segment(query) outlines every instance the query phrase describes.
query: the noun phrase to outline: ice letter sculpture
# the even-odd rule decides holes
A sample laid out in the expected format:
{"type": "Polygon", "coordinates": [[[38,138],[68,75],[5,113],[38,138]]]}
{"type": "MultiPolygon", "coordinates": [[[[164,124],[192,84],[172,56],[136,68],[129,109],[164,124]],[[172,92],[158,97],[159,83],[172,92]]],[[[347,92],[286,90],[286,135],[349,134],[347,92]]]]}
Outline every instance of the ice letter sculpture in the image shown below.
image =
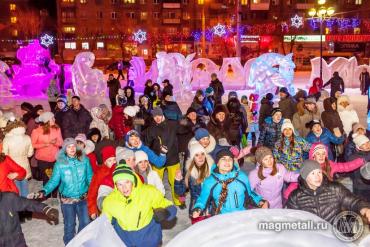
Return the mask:
{"type": "Polygon", "coordinates": [[[9,67],[5,62],[1,61],[0,62],[0,97],[8,97],[12,95],[11,90],[10,92],[12,84],[6,73],[9,69],[9,67]]]}
{"type": "Polygon", "coordinates": [[[199,58],[192,61],[192,80],[191,84],[193,89],[197,89],[199,88],[203,89],[208,87],[211,81],[211,74],[214,73],[218,74],[219,70],[219,66],[212,61],[212,60],[205,58],[199,58]]]}
{"type": "Polygon", "coordinates": [[[251,65],[250,69],[249,76],[248,86],[256,90],[259,95],[264,95],[268,93],[274,93],[277,87],[287,87],[290,94],[294,95],[295,91],[293,84],[295,63],[294,65],[292,58],[293,54],[292,53],[285,56],[277,53],[265,53],[257,58],[251,65]]]}
{"type": "Polygon", "coordinates": [[[131,65],[129,71],[129,78],[134,81],[135,89],[137,91],[144,91],[145,84],[146,80],[150,79],[155,82],[156,82],[158,75],[157,61],[153,59],[151,68],[147,73],[146,70],[146,66],[143,57],[139,57],[133,56],[130,62],[131,65]]]}
{"type": "Polygon", "coordinates": [[[240,59],[239,57],[233,57],[229,58],[223,58],[223,63],[220,69],[219,76],[220,79],[223,83],[226,88],[232,87],[234,89],[245,89],[245,75],[243,67],[241,64],[240,59]]]}

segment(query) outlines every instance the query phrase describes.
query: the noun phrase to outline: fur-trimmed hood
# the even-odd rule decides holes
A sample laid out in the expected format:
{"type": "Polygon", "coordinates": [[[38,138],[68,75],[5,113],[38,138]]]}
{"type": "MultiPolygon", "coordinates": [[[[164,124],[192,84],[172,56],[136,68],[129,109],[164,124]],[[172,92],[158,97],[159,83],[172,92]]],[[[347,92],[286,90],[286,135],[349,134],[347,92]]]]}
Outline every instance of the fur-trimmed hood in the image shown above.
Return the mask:
{"type": "Polygon", "coordinates": [[[353,110],[353,105],[352,105],[350,100],[348,96],[344,95],[340,96],[337,100],[337,108],[338,112],[349,111],[353,110]],[[342,106],[341,105],[342,102],[347,102],[350,104],[345,108],[342,106]]]}
{"type": "Polygon", "coordinates": [[[19,127],[15,127],[10,130],[10,131],[6,133],[6,136],[20,136],[25,135],[26,131],[25,127],[21,126],[17,126],[19,127]]]}
{"type": "MultiPolygon", "coordinates": [[[[211,135],[209,135],[210,139],[210,144],[205,148],[204,148],[207,154],[211,153],[215,148],[217,143],[216,142],[215,138],[211,135]]],[[[189,142],[188,145],[188,149],[190,150],[191,145],[195,143],[199,143],[198,142],[195,138],[194,136],[189,142]]]]}
{"type": "MultiPolygon", "coordinates": [[[[211,172],[211,168],[214,163],[214,161],[210,155],[206,154],[206,159],[208,166],[208,173],[206,177],[208,177],[209,176],[211,172]]],[[[194,166],[193,168],[190,172],[190,176],[195,180],[199,178],[199,174],[197,170],[194,166]]],[[[188,171],[190,167],[192,160],[193,159],[188,158],[185,163],[186,171],[188,171]]]]}

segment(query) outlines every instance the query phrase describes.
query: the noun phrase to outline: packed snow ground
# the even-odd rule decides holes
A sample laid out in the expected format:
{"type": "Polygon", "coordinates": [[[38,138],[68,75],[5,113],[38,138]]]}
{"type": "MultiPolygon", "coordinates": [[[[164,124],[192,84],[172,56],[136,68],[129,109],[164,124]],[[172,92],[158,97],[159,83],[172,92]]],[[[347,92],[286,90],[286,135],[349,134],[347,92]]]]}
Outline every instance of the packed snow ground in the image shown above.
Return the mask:
{"type": "MultiPolygon", "coordinates": [[[[44,220],[42,215],[34,215],[34,217],[31,221],[27,221],[22,227],[27,243],[29,247],[47,247],[51,246],[56,247],[63,247],[63,225],[61,211],[60,212],[60,223],[56,226],[51,226],[44,220]]],[[[165,225],[164,224],[163,237],[163,246],[164,246],[179,233],[191,225],[188,216],[188,209],[180,210],[179,208],[176,220],[165,225]]],[[[367,126],[366,120],[367,118],[367,96],[362,96],[359,89],[346,89],[345,94],[350,96],[355,109],[358,113],[361,123],[367,126]]],[[[310,85],[308,83],[310,74],[306,72],[296,72],[295,85],[296,87],[308,90],[310,85]]],[[[34,104],[43,104],[47,110],[49,108],[45,99],[14,99],[8,106],[14,110],[18,110],[21,102],[26,100],[34,104]]],[[[41,182],[31,180],[30,185],[30,192],[35,192],[41,189],[41,182]]],[[[57,207],[60,211],[60,206],[57,199],[50,199],[46,202],[54,207],[57,207]]],[[[242,90],[244,91],[238,91],[239,98],[242,95],[250,95],[250,91],[242,90]]],[[[187,104],[180,104],[181,109],[185,112],[190,103],[188,101],[187,104]]],[[[364,236],[369,234],[369,228],[365,226],[365,231],[364,236]]],[[[166,188],[166,192],[169,192],[169,186],[167,182],[165,184],[166,188]]],[[[171,198],[170,193],[167,193],[166,197],[171,198]]],[[[226,101],[227,94],[226,92],[224,99],[226,101]]],[[[253,167],[249,167],[248,170],[254,169],[253,167]]],[[[186,200],[189,201],[189,195],[186,200]]]]}

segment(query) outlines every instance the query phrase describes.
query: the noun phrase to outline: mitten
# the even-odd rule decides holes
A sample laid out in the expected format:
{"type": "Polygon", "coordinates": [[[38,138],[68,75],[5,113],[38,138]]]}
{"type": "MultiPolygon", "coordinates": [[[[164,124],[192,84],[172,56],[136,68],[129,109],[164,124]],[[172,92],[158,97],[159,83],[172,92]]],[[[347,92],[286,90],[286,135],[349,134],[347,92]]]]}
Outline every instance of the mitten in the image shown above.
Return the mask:
{"type": "Polygon", "coordinates": [[[59,211],[56,209],[49,206],[45,206],[47,207],[44,207],[43,212],[48,218],[47,222],[52,225],[54,223],[56,226],[59,222],[59,211]]]}
{"type": "Polygon", "coordinates": [[[166,220],[170,215],[170,214],[167,209],[162,208],[158,208],[153,210],[154,215],[153,216],[154,220],[159,223],[166,220]]]}

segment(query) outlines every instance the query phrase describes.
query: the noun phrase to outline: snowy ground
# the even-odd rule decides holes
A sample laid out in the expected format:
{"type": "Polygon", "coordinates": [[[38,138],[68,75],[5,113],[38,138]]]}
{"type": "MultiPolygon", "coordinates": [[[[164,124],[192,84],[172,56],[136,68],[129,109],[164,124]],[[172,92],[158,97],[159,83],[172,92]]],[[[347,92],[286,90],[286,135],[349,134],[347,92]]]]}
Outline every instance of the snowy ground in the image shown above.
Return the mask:
{"type": "MultiPolygon", "coordinates": [[[[41,215],[37,215],[32,221],[29,221],[22,225],[26,240],[29,247],[47,247],[51,246],[55,247],[59,247],[63,246],[63,226],[62,217],[60,214],[60,224],[56,226],[49,226],[44,219],[40,219],[41,215]]],[[[183,230],[190,226],[190,222],[188,218],[188,209],[183,210],[178,210],[178,213],[176,221],[172,222],[164,227],[163,234],[163,245],[165,246],[172,238],[183,230]]],[[[361,96],[358,89],[346,89],[346,94],[350,96],[354,106],[359,115],[361,123],[366,125],[367,96],[361,96]]],[[[306,72],[296,73],[295,85],[297,88],[308,89],[309,73],[306,72]]],[[[30,191],[38,191],[41,187],[41,183],[32,180],[30,184],[30,191]]],[[[19,108],[20,103],[26,99],[15,99],[11,104],[7,104],[12,108],[15,109],[19,108]]],[[[28,99],[26,100],[32,103],[41,103],[48,108],[45,104],[45,99],[28,99]]],[[[59,203],[56,199],[50,200],[46,202],[60,209],[59,203]]],[[[247,91],[238,91],[239,96],[246,94],[248,95],[251,93],[247,91]]],[[[181,104],[180,106],[184,112],[188,106],[187,104],[181,104]]],[[[369,235],[369,228],[365,226],[366,233],[364,235],[369,235]]],[[[168,183],[166,183],[166,190],[169,191],[168,187],[168,183]]],[[[170,194],[166,196],[170,198],[170,194]]]]}

